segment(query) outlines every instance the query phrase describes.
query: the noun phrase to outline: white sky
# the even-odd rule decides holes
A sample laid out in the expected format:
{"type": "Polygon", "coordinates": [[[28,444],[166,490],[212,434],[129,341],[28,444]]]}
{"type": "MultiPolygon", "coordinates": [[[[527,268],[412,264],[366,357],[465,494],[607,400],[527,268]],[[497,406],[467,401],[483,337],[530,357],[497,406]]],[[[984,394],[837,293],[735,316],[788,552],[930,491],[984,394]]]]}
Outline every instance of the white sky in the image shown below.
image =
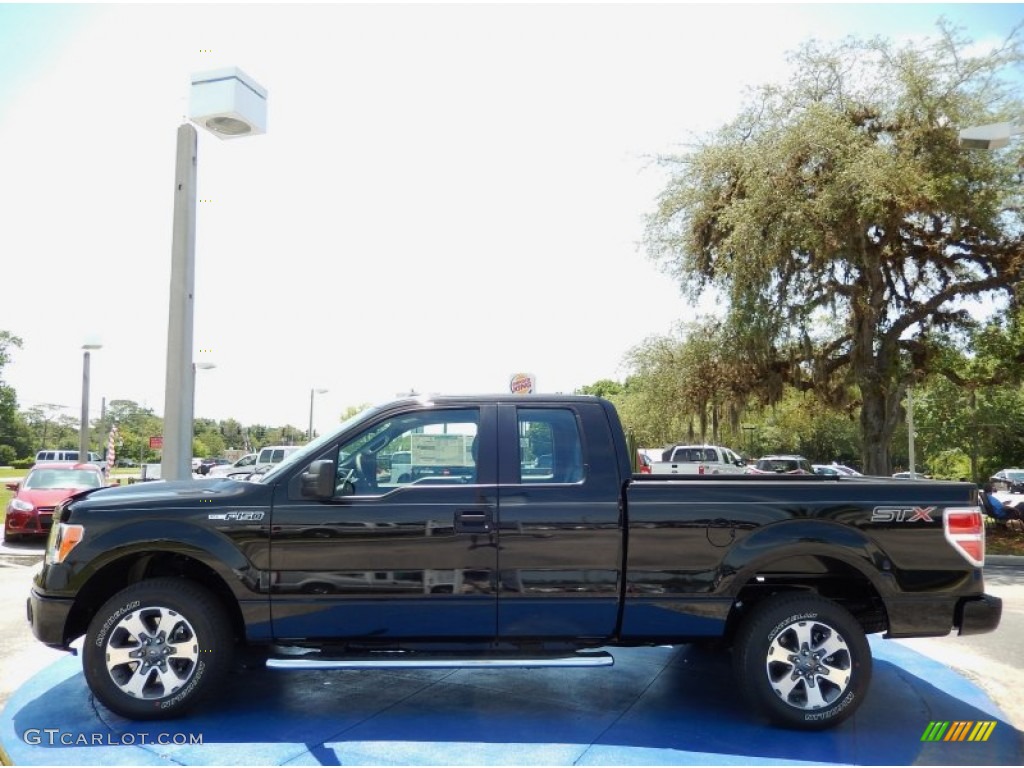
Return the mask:
{"type": "Polygon", "coordinates": [[[199,131],[194,356],[218,366],[196,376],[196,416],[272,425],[308,425],[310,388],[328,388],[316,401],[316,429],[329,430],[345,407],[389,399],[399,392],[505,392],[512,372],[534,372],[541,392],[569,391],[602,378],[623,379],[622,357],[632,346],[695,315],[669,279],[659,273],[637,245],[663,179],[649,161],[732,118],[747,87],[782,76],[785,54],[809,37],[933,35],[943,13],[980,41],[1001,37],[1024,18],[1023,5],[819,5],[722,3],[657,5],[114,5],[61,7],[0,5],[0,328],[25,340],[3,373],[24,408],[48,402],[81,409],[81,343],[97,335],[104,347],[92,355],[91,416],[99,416],[101,398],[135,400],[163,414],[176,128],[184,121],[191,73],[237,65],[268,90],[268,132],[228,142],[199,131]]]}

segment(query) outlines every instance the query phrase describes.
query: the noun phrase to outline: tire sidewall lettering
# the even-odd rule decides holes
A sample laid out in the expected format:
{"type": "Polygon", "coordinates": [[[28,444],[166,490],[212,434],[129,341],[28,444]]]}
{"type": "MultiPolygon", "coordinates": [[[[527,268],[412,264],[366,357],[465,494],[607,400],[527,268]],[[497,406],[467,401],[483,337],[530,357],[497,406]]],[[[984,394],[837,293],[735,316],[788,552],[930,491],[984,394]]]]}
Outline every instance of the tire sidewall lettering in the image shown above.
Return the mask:
{"type": "Polygon", "coordinates": [[[804,621],[818,621],[819,612],[811,612],[793,615],[779,622],[768,634],[768,641],[770,645],[781,633],[794,624],[804,621]]]}
{"type": "Polygon", "coordinates": [[[200,660],[191,679],[184,689],[170,697],[160,701],[160,708],[163,709],[174,706],[185,700],[196,686],[198,685],[205,671],[205,662],[200,660]]]}
{"type": "Polygon", "coordinates": [[[840,703],[820,712],[809,712],[804,714],[804,720],[808,722],[814,722],[827,721],[832,719],[853,703],[856,698],[856,693],[851,690],[845,695],[840,703]]]}
{"type": "Polygon", "coordinates": [[[112,613],[111,613],[98,632],[94,641],[96,647],[102,648],[105,643],[108,633],[114,624],[115,624],[124,616],[137,610],[141,607],[141,600],[134,600],[122,606],[112,613]]]}

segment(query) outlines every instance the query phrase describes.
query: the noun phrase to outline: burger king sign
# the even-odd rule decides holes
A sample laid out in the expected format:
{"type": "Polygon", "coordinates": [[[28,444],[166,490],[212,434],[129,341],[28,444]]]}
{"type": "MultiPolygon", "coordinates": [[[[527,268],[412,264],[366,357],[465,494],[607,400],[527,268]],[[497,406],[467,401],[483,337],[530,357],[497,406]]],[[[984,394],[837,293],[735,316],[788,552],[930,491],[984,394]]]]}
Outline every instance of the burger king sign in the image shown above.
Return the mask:
{"type": "Polygon", "coordinates": [[[532,394],[536,389],[536,379],[533,374],[525,373],[516,373],[511,376],[510,381],[510,389],[511,393],[519,395],[532,394]]]}

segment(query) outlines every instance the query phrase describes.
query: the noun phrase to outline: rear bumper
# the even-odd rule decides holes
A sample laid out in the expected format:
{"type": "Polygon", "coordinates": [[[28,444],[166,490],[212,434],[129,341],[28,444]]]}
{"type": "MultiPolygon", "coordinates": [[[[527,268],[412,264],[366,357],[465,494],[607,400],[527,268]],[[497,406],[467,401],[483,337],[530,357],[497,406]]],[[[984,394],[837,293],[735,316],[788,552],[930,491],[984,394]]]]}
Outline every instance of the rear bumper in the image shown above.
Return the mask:
{"type": "Polygon", "coordinates": [[[955,616],[955,625],[959,630],[958,635],[970,635],[987,633],[995,630],[1000,622],[1002,607],[1002,600],[994,596],[984,594],[980,596],[969,598],[963,598],[958,601],[955,616]]]}

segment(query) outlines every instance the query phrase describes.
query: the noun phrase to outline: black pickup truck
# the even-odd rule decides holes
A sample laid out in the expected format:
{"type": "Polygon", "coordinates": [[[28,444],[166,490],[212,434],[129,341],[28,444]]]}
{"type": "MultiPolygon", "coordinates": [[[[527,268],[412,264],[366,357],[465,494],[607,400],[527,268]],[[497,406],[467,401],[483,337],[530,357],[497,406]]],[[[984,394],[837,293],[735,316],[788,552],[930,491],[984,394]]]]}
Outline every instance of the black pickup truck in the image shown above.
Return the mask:
{"type": "MultiPolygon", "coordinates": [[[[240,658],[272,668],[570,666],[611,664],[606,647],[700,642],[730,646],[739,685],[759,712],[778,725],[812,729],[833,725],[854,713],[866,695],[873,666],[866,634],[906,637],[989,632],[1000,623],[1001,602],[983,592],[984,527],[975,487],[965,483],[809,476],[634,475],[621,422],[609,401],[587,396],[493,396],[408,398],[367,410],[251,482],[226,478],[150,483],[84,492],[57,509],[44,561],[28,599],[28,618],[38,640],[61,649],[84,634],[83,668],[97,700],[126,718],[147,719],[179,715],[220,684],[240,658]],[[376,459],[415,446],[412,435],[461,434],[472,446],[467,471],[396,480],[376,459]]],[[[413,463],[451,460],[445,456],[412,456],[413,463]]]]}

